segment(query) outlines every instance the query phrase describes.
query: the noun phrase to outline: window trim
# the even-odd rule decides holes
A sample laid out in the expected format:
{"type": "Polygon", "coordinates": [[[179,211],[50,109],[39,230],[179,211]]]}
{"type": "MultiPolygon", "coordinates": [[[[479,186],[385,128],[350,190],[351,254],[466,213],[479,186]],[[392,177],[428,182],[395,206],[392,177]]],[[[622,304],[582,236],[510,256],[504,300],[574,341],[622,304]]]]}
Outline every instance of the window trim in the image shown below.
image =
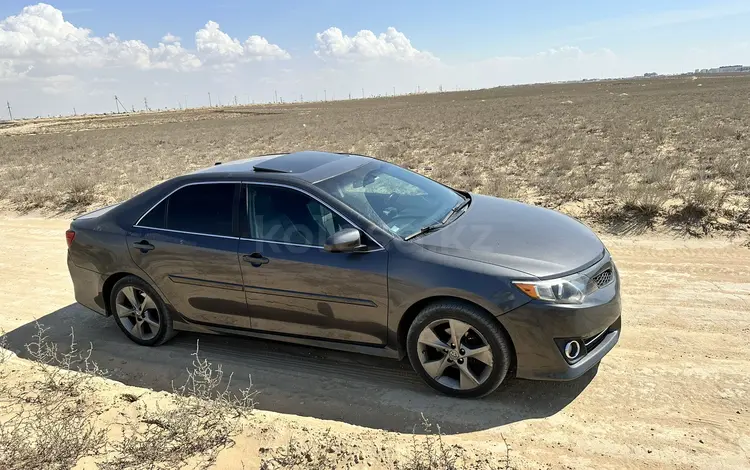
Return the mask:
{"type": "MultiPolygon", "coordinates": [[[[384,247],[373,237],[369,233],[362,229],[348,218],[332,207],[315,195],[303,189],[288,184],[267,182],[247,181],[243,181],[242,185],[248,185],[270,186],[286,188],[300,192],[313,199],[323,206],[342,218],[361,233],[362,233],[375,243],[379,247],[373,249],[360,252],[365,253],[375,252],[384,250],[384,247]]],[[[300,244],[269,240],[240,237],[240,240],[267,243],[271,243],[294,246],[323,249],[324,246],[300,244]]],[[[244,219],[249,225],[251,217],[248,206],[248,213],[244,219]]],[[[242,226],[239,231],[242,233],[242,226]]]]}
{"type": "MultiPolygon", "coordinates": [[[[164,231],[174,233],[179,233],[229,239],[239,239],[240,237],[236,236],[232,236],[193,232],[146,226],[139,225],[142,220],[155,208],[175,193],[180,190],[189,186],[211,184],[230,184],[241,185],[242,181],[223,181],[218,180],[214,181],[204,181],[187,183],[176,188],[163,197],[144,213],[136,222],[132,227],[146,229],[164,231]]],[[[233,230],[237,203],[236,191],[233,200],[233,230]]]]}

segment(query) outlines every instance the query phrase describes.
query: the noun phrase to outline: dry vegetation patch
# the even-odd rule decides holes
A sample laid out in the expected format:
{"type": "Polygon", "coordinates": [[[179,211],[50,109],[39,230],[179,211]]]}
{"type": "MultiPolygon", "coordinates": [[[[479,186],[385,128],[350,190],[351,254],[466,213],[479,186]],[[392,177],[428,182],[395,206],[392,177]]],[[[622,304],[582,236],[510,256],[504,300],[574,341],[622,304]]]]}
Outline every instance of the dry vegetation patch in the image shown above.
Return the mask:
{"type": "Polygon", "coordinates": [[[504,440],[489,450],[487,445],[462,445],[446,442],[438,426],[436,433],[426,419],[420,432],[411,436],[381,431],[324,428],[313,419],[314,426],[298,426],[282,414],[270,419],[255,412],[255,393],[250,389],[234,389],[231,384],[231,376],[202,356],[197,347],[186,381],[171,393],[157,392],[129,387],[105,378],[108,373],[91,360],[91,348],[80,349],[72,333],[70,343],[64,347],[50,341],[44,325],[37,325],[37,332],[25,348],[33,361],[20,359],[5,349],[4,337],[0,334],[0,470],[95,468],[103,470],[251,469],[276,470],[318,470],[348,468],[367,468],[398,470],[495,470],[511,468],[509,447],[504,440]]]}
{"type": "Polygon", "coordinates": [[[512,198],[572,212],[587,221],[600,224],[616,232],[637,232],[664,225],[697,236],[713,231],[746,231],[750,223],[750,108],[750,78],[738,76],[643,79],[515,87],[391,98],[288,105],[274,105],[39,121],[0,129],[0,196],[13,210],[81,210],[119,201],[170,177],[224,161],[260,154],[308,149],[355,152],[372,155],[404,166],[461,189],[512,198]]]}

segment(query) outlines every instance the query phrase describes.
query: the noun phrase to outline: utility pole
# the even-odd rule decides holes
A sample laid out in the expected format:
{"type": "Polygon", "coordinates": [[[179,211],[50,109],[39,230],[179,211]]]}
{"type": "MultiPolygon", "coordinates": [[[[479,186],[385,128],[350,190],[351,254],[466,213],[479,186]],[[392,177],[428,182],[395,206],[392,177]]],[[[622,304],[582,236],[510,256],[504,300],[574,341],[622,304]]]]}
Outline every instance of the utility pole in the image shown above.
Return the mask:
{"type": "Polygon", "coordinates": [[[237,106],[238,104],[237,97],[235,94],[234,99],[234,105],[237,106]]]}
{"type": "Polygon", "coordinates": [[[362,97],[364,100],[365,96],[364,87],[363,89],[362,87],[362,97]]]}
{"type": "Polygon", "coordinates": [[[7,107],[11,122],[13,120],[12,109],[10,104],[8,100],[7,103],[7,107]]]}
{"type": "Polygon", "coordinates": [[[277,90],[274,90],[274,103],[278,103],[278,95],[277,90]]]}
{"type": "Polygon", "coordinates": [[[300,101],[302,104],[303,100],[303,96],[301,93],[300,97],[300,101]]]}
{"type": "Polygon", "coordinates": [[[324,101],[327,101],[327,90],[324,89],[324,101]]]}
{"type": "Polygon", "coordinates": [[[119,114],[120,113],[119,106],[119,101],[117,95],[114,96],[114,97],[116,104],[117,113],[119,114]]]}
{"type": "Polygon", "coordinates": [[[393,95],[395,98],[396,94],[395,85],[394,87],[393,85],[393,95]]]}
{"type": "Polygon", "coordinates": [[[208,92],[209,106],[210,107],[212,107],[211,94],[212,93],[208,92]]]}
{"type": "Polygon", "coordinates": [[[147,103],[147,98],[144,97],[144,109],[145,111],[149,111],[148,102],[147,103]]]}
{"type": "Polygon", "coordinates": [[[74,106],[73,110],[74,112],[74,116],[77,116],[76,108],[74,106]]]}
{"type": "Polygon", "coordinates": [[[417,92],[419,95],[420,91],[420,87],[418,84],[417,88],[417,92]]]}
{"type": "Polygon", "coordinates": [[[185,99],[184,101],[185,109],[188,109],[188,96],[189,95],[185,94],[185,99]]]}
{"type": "Polygon", "coordinates": [[[348,97],[350,101],[351,99],[351,92],[349,92],[348,97]]]}

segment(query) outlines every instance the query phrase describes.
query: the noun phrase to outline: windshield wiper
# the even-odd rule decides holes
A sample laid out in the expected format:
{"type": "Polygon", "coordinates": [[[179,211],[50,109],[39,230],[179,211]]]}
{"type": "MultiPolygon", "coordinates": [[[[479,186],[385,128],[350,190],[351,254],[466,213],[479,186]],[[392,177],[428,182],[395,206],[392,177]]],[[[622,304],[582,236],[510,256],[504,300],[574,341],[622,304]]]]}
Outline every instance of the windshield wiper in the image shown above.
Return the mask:
{"type": "Polygon", "coordinates": [[[445,224],[449,220],[452,215],[457,213],[465,207],[470,203],[470,197],[465,197],[464,199],[455,205],[441,221],[441,224],[445,224]]]}
{"type": "Polygon", "coordinates": [[[455,214],[459,212],[464,208],[470,203],[471,199],[470,197],[465,197],[463,200],[456,204],[440,222],[429,225],[423,227],[418,231],[405,237],[404,240],[409,240],[423,234],[425,234],[439,229],[446,225],[449,219],[455,214]]]}
{"type": "Polygon", "coordinates": [[[420,235],[428,233],[439,229],[446,224],[442,223],[437,223],[429,225],[423,227],[418,231],[405,237],[404,240],[409,240],[414,238],[420,235]]]}

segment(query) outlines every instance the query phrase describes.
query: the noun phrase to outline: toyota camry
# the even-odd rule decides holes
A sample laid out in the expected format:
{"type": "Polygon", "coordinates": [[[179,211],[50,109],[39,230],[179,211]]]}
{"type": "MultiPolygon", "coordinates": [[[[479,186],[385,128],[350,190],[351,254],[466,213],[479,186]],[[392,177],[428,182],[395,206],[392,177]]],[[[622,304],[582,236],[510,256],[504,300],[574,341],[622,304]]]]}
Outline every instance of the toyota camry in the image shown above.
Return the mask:
{"type": "Polygon", "coordinates": [[[360,155],[308,151],[264,156],[223,163],[164,182],[124,202],[77,217],[67,231],[68,263],[78,303],[111,318],[129,339],[142,346],[162,345],[181,330],[242,335],[408,360],[428,385],[448,395],[476,398],[494,391],[507,377],[548,380],[574,380],[596,365],[617,343],[620,333],[620,280],[613,259],[598,237],[582,223],[558,212],[512,201],[457,190],[398,166],[360,155]]]}

